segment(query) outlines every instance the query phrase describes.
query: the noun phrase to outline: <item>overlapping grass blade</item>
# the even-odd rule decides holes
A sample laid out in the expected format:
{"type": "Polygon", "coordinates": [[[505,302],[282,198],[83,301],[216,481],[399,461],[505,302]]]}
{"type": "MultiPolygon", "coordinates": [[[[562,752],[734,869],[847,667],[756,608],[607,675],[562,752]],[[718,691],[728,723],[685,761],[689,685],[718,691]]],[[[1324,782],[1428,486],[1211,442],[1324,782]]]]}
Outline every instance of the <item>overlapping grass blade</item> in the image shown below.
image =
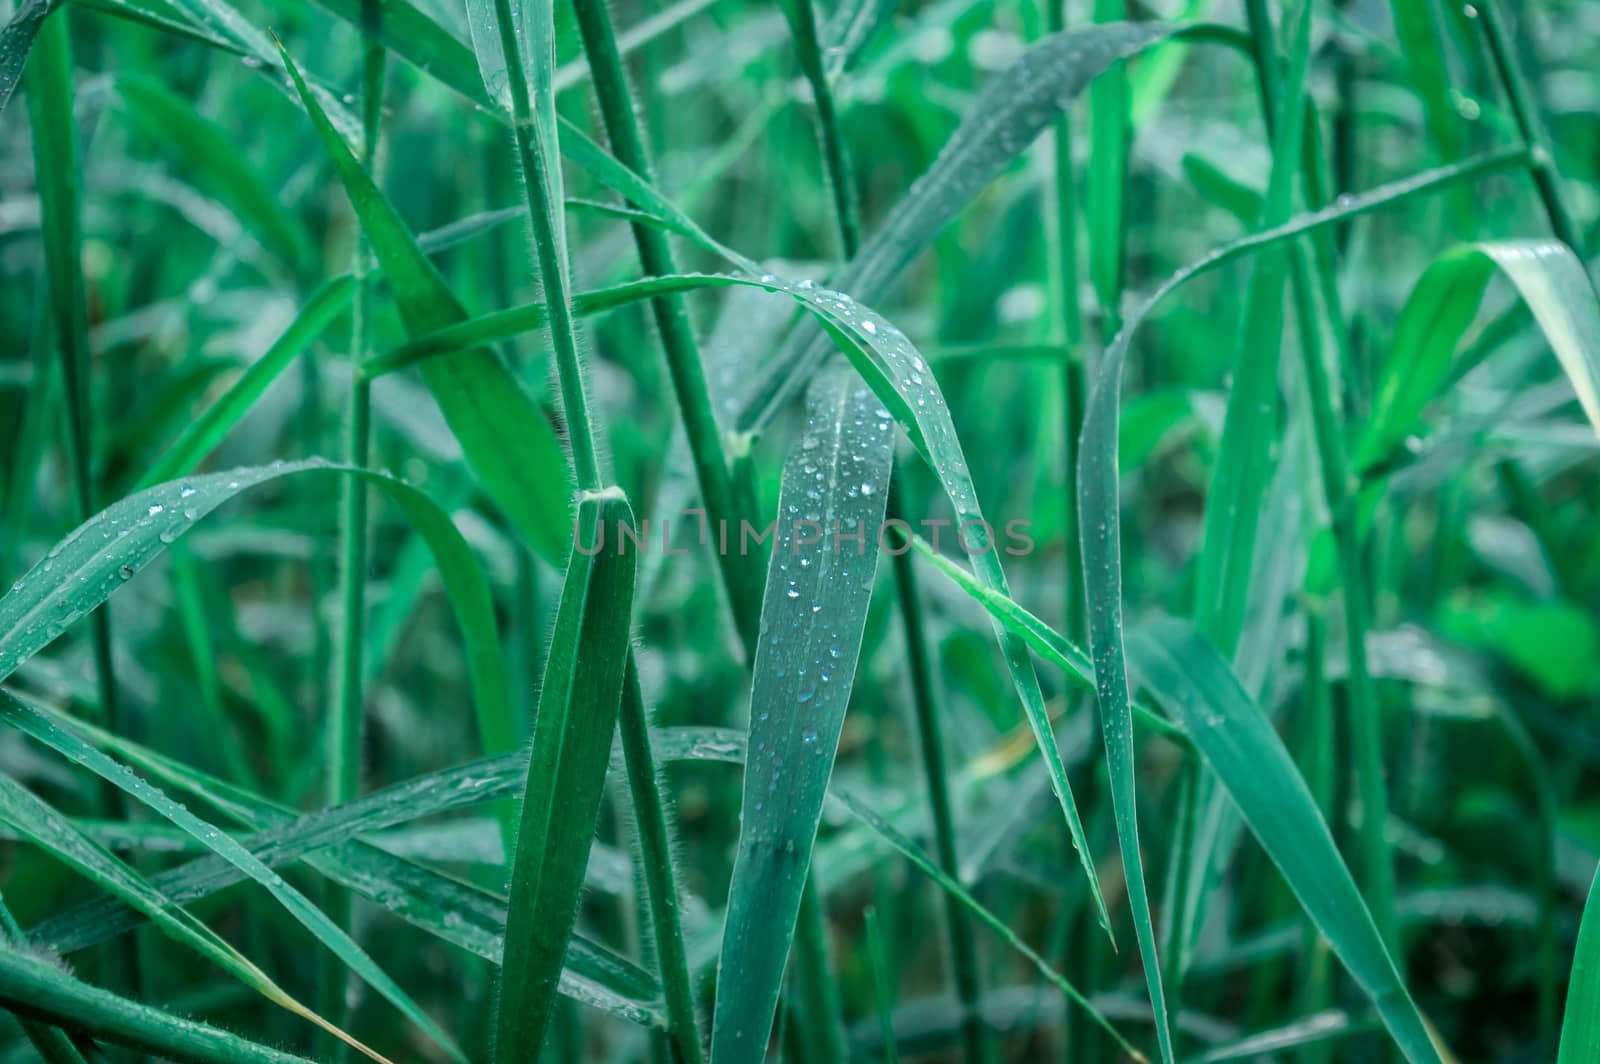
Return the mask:
{"type": "MultiPolygon", "coordinates": [[[[167,936],[199,954],[275,1004],[320,1027],[381,1063],[383,1058],[299,1002],[227,942],[150,885],[142,876],[91,842],[60,813],[5,774],[0,774],[0,817],[46,851],[97,885],[145,914],[167,936]]],[[[6,950],[7,955],[20,955],[18,951],[6,950]]]]}
{"type": "Polygon", "coordinates": [[[511,750],[515,733],[491,590],[469,547],[448,516],[425,493],[389,475],[310,461],[208,474],[144,489],[110,506],[58,543],[0,599],[0,680],[97,607],[211,511],[244,491],[282,477],[317,472],[356,477],[375,486],[400,509],[431,550],[464,638],[480,733],[488,749],[511,750]]]}
{"type": "Polygon", "coordinates": [[[1558,1064],[1582,1064],[1600,1057],[1600,875],[1597,876],[1586,903],[1578,935],[1558,1055],[1558,1064]]]}
{"type": "Polygon", "coordinates": [[[0,28],[0,112],[3,112],[21,77],[29,54],[43,21],[56,5],[55,0],[23,0],[5,26],[0,28]]]}
{"type": "MultiPolygon", "coordinates": [[[[849,369],[841,366],[817,379],[810,397],[807,426],[786,462],[753,669],[749,742],[758,755],[746,760],[740,836],[729,893],[712,1036],[712,1058],[718,1061],[760,1060],[765,1053],[810,865],[811,854],[858,660],[879,553],[877,535],[885,514],[892,450],[874,444],[893,435],[888,412],[849,369]]],[[[727,549],[746,550],[743,540],[727,549]]]]}
{"type": "Polygon", "coordinates": [[[619,488],[579,496],[575,549],[568,566],[542,685],[509,880],[505,949],[497,1006],[495,1050],[497,1061],[532,1060],[541,1049],[566,946],[572,930],[621,700],[626,661],[631,651],[630,622],[637,552],[626,551],[623,528],[632,528],[632,511],[619,488]]]}
{"type": "MultiPolygon", "coordinates": [[[[496,352],[475,347],[425,365],[422,376],[488,493],[532,547],[551,560],[564,556],[571,531],[568,524],[570,488],[561,446],[549,422],[496,352]]],[[[465,319],[466,313],[392,207],[359,164],[286,54],[283,58],[392,289],[409,333],[426,333],[465,319]]]]}
{"type": "Polygon", "coordinates": [[[1372,412],[1356,443],[1352,459],[1358,470],[1370,470],[1392,458],[1415,428],[1423,411],[1447,380],[1460,376],[1454,363],[1459,345],[1477,315],[1486,286],[1496,271],[1505,275],[1534,316],[1570,382],[1588,421],[1600,432],[1600,306],[1584,266],[1566,245],[1548,239],[1464,245],[1440,256],[1420,278],[1407,301],[1377,383],[1372,412]]]}
{"type": "Polygon", "coordinates": [[[191,1064],[309,1064],[307,1058],[275,1049],[206,1024],[136,1002],[80,981],[47,960],[17,949],[0,950],[0,1004],[14,1013],[57,1024],[95,1038],[191,1064]]]}
{"type": "Polygon", "coordinates": [[[938,867],[935,862],[897,829],[863,802],[846,791],[836,791],[832,796],[871,831],[908,860],[942,890],[955,899],[980,921],[994,931],[1037,970],[1041,976],[1071,1001],[1089,1013],[1090,1017],[1132,1060],[1143,1061],[1148,1059],[1122,1035],[1087,997],[1052,968],[1046,960],[1024,942],[1010,926],[975,899],[968,890],[938,867]]]}
{"type": "Polygon", "coordinates": [[[1300,902],[1362,989],[1369,995],[1394,1040],[1411,1063],[1442,1062],[1442,1058],[1313,799],[1289,753],[1261,710],[1252,702],[1217,651],[1188,622],[1165,620],[1131,634],[1130,657],[1143,684],[1178,720],[1300,902]]]}
{"type": "MultiPolygon", "coordinates": [[[[1236,41],[1214,26],[1113,23],[1057,33],[1033,45],[985,90],[927,170],[855,256],[829,283],[832,288],[869,303],[882,298],[902,271],[972,199],[1025,150],[1064,105],[1110,65],[1171,37],[1236,41]]],[[[754,389],[739,418],[741,430],[762,426],[828,354],[828,344],[815,330],[796,329],[773,359],[770,369],[754,389]]]]}
{"type": "MultiPolygon", "coordinates": [[[[506,898],[461,882],[357,840],[368,833],[513,795],[526,779],[526,758],[515,753],[474,762],[378,791],[341,806],[302,816],[125,740],[80,725],[86,736],[153,776],[212,805],[258,833],[242,842],[261,863],[279,869],[300,859],[329,878],[383,904],[390,912],[442,940],[499,965],[506,918],[506,898]]],[[[660,1026],[651,1002],[658,990],[648,973],[581,935],[574,935],[567,952],[560,992],[633,1024],[660,1026]]],[[[139,912],[113,898],[101,898],[63,911],[30,930],[32,942],[63,954],[76,952],[138,926],[139,912]]],[[[155,876],[151,884],[177,904],[189,904],[243,880],[240,869],[216,856],[204,856],[155,876]]]]}
{"type": "Polygon", "coordinates": [[[227,834],[187,810],[162,791],[98,749],[64,725],[7,692],[0,690],[0,719],[102,778],[184,831],[238,869],[272,895],[296,921],[338,956],[350,970],[375,989],[447,1052],[452,1059],[466,1061],[465,1055],[453,1041],[354,941],[296,889],[227,834]]]}

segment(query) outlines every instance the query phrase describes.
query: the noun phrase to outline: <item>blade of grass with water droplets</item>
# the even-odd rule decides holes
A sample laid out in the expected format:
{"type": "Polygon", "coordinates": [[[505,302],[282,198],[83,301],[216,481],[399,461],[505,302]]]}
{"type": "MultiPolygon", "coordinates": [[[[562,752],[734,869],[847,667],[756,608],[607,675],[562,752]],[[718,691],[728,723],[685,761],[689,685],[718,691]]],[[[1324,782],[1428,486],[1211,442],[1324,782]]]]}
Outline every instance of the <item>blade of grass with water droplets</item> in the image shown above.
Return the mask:
{"type": "MultiPolygon", "coordinates": [[[[549,422],[496,352],[474,347],[424,365],[423,377],[486,490],[533,549],[552,560],[564,557],[571,530],[568,524],[570,490],[562,447],[549,422]]],[[[284,61],[394,293],[408,333],[426,333],[463,320],[468,316],[391,205],[351,153],[285,52],[284,61]]]]}
{"type": "Polygon", "coordinates": [[[1130,635],[1130,656],[1144,685],[1177,718],[1307,912],[1351,974],[1371,999],[1399,1048],[1413,1064],[1438,1064],[1442,1059],[1350,873],[1298,769],[1265,715],[1250,699],[1216,649],[1188,622],[1167,619],[1130,635]]]}
{"type": "MultiPolygon", "coordinates": [[[[892,451],[875,443],[894,435],[887,412],[854,374],[841,365],[818,379],[812,387],[806,428],[786,461],[778,505],[777,530],[767,577],[752,677],[750,743],[743,784],[742,824],[729,891],[712,1034],[712,1058],[719,1062],[760,1060],[765,1054],[806,885],[813,846],[860,652],[878,559],[877,531],[884,520],[892,451]]],[[[747,549],[742,537],[727,549],[747,549]]]]}
{"type": "MultiPolygon", "coordinates": [[[[326,876],[378,902],[394,914],[446,942],[498,964],[506,916],[506,899],[386,852],[358,838],[372,832],[514,795],[526,776],[526,758],[515,754],[477,761],[399,784],[337,807],[302,816],[132,743],[81,724],[83,735],[155,777],[210,804],[257,832],[242,842],[261,862],[276,869],[301,860],[326,876]]],[[[586,938],[575,935],[568,949],[561,992],[631,1023],[660,1026],[648,1004],[658,991],[649,974],[586,938]]],[[[55,915],[30,930],[30,941],[59,953],[75,953],[138,925],[138,912],[112,898],[100,898],[55,915]]],[[[177,904],[189,904],[243,880],[243,872],[217,856],[204,856],[155,876],[151,884],[177,904]]]]}
{"type": "Polygon", "coordinates": [[[149,917],[165,935],[187,946],[275,1004],[319,1026],[380,1063],[385,1059],[326,1021],[281,988],[270,977],[210,929],[151,886],[142,876],[90,841],[60,813],[8,776],[0,773],[0,818],[15,827],[34,843],[102,889],[117,896],[149,917]]]}
{"type": "Polygon", "coordinates": [[[345,965],[404,1014],[454,1059],[465,1062],[466,1057],[452,1039],[342,930],[295,888],[252,855],[232,837],[194,815],[163,792],[90,744],[75,732],[6,691],[0,689],[0,720],[42,743],[111,784],[184,831],[256,882],[275,898],[296,921],[338,956],[345,965]]]}
{"type": "Polygon", "coordinates": [[[0,112],[4,111],[22,75],[28,55],[44,20],[57,4],[57,0],[23,0],[11,18],[0,31],[0,112]]]}
{"type": "Polygon", "coordinates": [[[462,633],[481,737],[487,749],[500,752],[515,746],[515,731],[492,594],[473,553],[449,517],[425,493],[389,475],[310,461],[208,474],[145,489],[109,506],[57,544],[0,599],[0,680],[5,678],[79,619],[96,608],[213,509],[246,490],[282,477],[310,473],[355,476],[373,485],[400,509],[429,546],[462,633]]]}
{"type": "Polygon", "coordinates": [[[239,1035],[122,997],[76,979],[46,959],[18,950],[0,950],[0,1005],[22,1016],[30,1016],[101,1040],[192,1064],[310,1064],[309,1059],[256,1043],[239,1035]]]}
{"type": "MultiPolygon", "coordinates": [[[[931,244],[940,231],[984,188],[1031,144],[1064,105],[1114,62],[1174,36],[1216,37],[1215,27],[1116,23],[1065,31],[1040,40],[988,86],[930,166],[854,258],[829,281],[830,287],[869,303],[881,299],[904,268],[931,244]]],[[[738,420],[741,431],[761,427],[830,352],[825,338],[811,327],[794,330],[754,388],[738,420]]]]}
{"type": "Polygon", "coordinates": [[[631,651],[631,614],[637,553],[626,550],[623,528],[632,528],[632,510],[620,489],[611,488],[579,495],[577,535],[563,587],[542,684],[509,879],[505,950],[497,1002],[495,1060],[508,1062],[534,1059],[541,1049],[566,946],[571,935],[620,706],[627,657],[631,651]]]}

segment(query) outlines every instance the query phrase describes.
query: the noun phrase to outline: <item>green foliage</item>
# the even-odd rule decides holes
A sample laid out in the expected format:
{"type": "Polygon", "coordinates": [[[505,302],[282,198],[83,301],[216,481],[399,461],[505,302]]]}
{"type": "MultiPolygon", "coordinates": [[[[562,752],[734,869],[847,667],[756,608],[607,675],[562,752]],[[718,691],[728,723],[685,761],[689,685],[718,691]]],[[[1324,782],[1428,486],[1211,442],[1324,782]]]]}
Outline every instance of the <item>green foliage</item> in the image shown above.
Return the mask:
{"type": "Polygon", "coordinates": [[[1560,1060],[1596,1056],[1600,745],[1592,737],[1600,646],[1600,305],[1590,253],[1600,191],[1594,127],[1596,0],[1454,3],[748,0],[327,0],[265,7],[228,0],[13,0],[0,15],[0,608],[0,1058],[229,1060],[898,1061],[1560,1060]]]}

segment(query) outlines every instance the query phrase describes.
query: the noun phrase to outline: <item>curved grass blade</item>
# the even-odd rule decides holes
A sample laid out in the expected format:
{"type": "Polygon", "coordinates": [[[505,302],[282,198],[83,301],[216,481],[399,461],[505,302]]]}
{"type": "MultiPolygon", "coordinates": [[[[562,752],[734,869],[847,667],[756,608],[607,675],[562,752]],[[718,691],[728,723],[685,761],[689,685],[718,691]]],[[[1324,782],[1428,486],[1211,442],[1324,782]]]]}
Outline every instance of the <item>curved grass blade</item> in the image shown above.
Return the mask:
{"type": "Polygon", "coordinates": [[[286,476],[317,472],[359,477],[376,487],[399,508],[430,547],[463,636],[481,736],[489,750],[513,749],[515,732],[491,590],[472,552],[450,519],[425,493],[388,475],[312,461],[208,474],[144,489],[106,508],[53,547],[28,573],[15,581],[0,602],[0,681],[99,605],[211,511],[247,489],[286,476]]]}
{"type": "Polygon", "coordinates": [[[141,875],[87,839],[69,820],[7,775],[0,774],[0,818],[52,855],[107,892],[112,893],[145,914],[170,939],[187,946],[275,1004],[316,1025],[379,1062],[387,1063],[385,1059],[312,1011],[276,984],[269,976],[211,930],[150,885],[141,875]]]}
{"type": "Polygon", "coordinates": [[[1371,999],[1398,1047],[1413,1064],[1440,1064],[1441,1056],[1313,799],[1291,756],[1261,710],[1250,699],[1218,652],[1187,622],[1166,619],[1130,636],[1130,655],[1144,684],[1181,724],[1303,906],[1351,974],[1371,999]]]}
{"type": "MultiPolygon", "coordinates": [[[[932,371],[904,334],[885,319],[847,295],[820,288],[810,281],[789,282],[768,273],[757,277],[702,275],[634,283],[621,298],[646,298],[668,288],[738,285],[759,287],[794,298],[816,318],[876,394],[887,418],[892,417],[905,431],[923,459],[938,476],[955,509],[965,548],[971,554],[978,579],[989,588],[1009,597],[991,526],[985,521],[969,471],[946,406],[932,371]]],[[[1075,847],[1088,880],[1101,924],[1109,931],[1109,922],[1063,762],[1057,749],[1038,680],[1024,644],[996,621],[995,631],[1026,716],[1042,753],[1075,847]]],[[[871,464],[892,458],[893,433],[886,427],[875,439],[861,441],[862,454],[872,450],[871,464]]],[[[538,313],[527,311],[530,320],[538,313]]]]}
{"type": "Polygon", "coordinates": [[[226,1031],[124,998],[76,979],[47,960],[17,949],[0,950],[0,1004],[10,1011],[103,1040],[190,1064],[311,1064],[306,1058],[262,1045],[226,1031]]]}
{"type": "MultiPolygon", "coordinates": [[[[520,755],[499,755],[413,780],[304,817],[134,744],[83,725],[76,725],[89,738],[155,777],[210,804],[258,833],[242,841],[252,855],[271,868],[282,868],[299,860],[442,940],[499,965],[506,917],[506,899],[400,858],[359,839],[372,832],[514,795],[526,777],[526,759],[520,755]]],[[[561,992],[636,1025],[661,1026],[651,1004],[660,989],[648,973],[581,935],[574,935],[566,955],[561,992]]],[[[53,916],[32,929],[28,938],[37,945],[67,955],[104,941],[139,925],[139,914],[114,898],[99,898],[53,916]]],[[[246,878],[238,867],[216,856],[204,856],[154,876],[151,884],[178,905],[207,897],[246,878]]]]}
{"type": "Polygon", "coordinates": [[[858,660],[878,561],[877,531],[884,520],[893,450],[876,442],[893,436],[888,413],[855,375],[842,365],[818,378],[812,389],[807,426],[786,461],[778,506],[778,526],[768,571],[752,677],[750,746],[758,755],[747,759],[743,784],[742,823],[729,891],[712,1034],[712,1058],[717,1061],[758,1061],[765,1055],[808,875],[816,833],[858,660]]]}
{"type": "Polygon", "coordinates": [[[568,566],[542,684],[510,874],[504,959],[497,1001],[495,1060],[522,1061],[535,1059],[541,1050],[564,953],[571,935],[620,705],[626,662],[631,650],[631,613],[637,553],[625,550],[622,528],[632,526],[632,511],[620,488],[580,494],[574,551],[568,566]]]}
{"type": "MultiPolygon", "coordinates": [[[[1080,529],[1084,570],[1088,575],[1088,629],[1102,732],[1106,745],[1116,808],[1127,812],[1117,818],[1129,889],[1143,891],[1136,836],[1128,837],[1134,813],[1132,716],[1123,639],[1118,453],[1121,374],[1133,336],[1161,298],[1189,280],[1237,257],[1355,214],[1504,166],[1521,152],[1492,155],[1413,176],[1232,242],[1170,277],[1129,317],[1103,356],[1085,412],[1078,467],[1080,529]]],[[[1148,919],[1135,921],[1154,1005],[1160,1013],[1160,975],[1148,919]]],[[[1148,913],[1148,899],[1132,898],[1135,911],[1148,913]]]]}
{"type": "MultiPolygon", "coordinates": [[[[570,489],[563,449],[550,423],[497,353],[476,347],[424,365],[423,378],[487,492],[533,548],[550,560],[564,557],[571,530],[568,525],[570,489]]],[[[408,333],[426,333],[463,320],[468,316],[439,273],[328,118],[285,52],[282,56],[394,294],[408,333]]]]}
{"type": "Polygon", "coordinates": [[[0,690],[0,719],[110,783],[184,831],[263,887],[291,916],[335,954],[351,970],[404,1014],[454,1059],[465,1062],[465,1055],[449,1036],[351,938],[295,888],[227,834],[203,820],[65,726],[4,690],[0,690]]]}
{"type": "MultiPolygon", "coordinates": [[[[890,216],[828,285],[868,303],[881,299],[901,272],[971,200],[1021,154],[1067,103],[1104,70],[1160,41],[1175,37],[1214,39],[1227,37],[1216,27],[1145,23],[1113,23],[1060,32],[1037,42],[985,89],[929,168],[900,201],[890,216]]],[[[739,429],[749,432],[763,425],[828,354],[827,340],[812,328],[794,329],[739,415],[739,429]]]]}
{"type": "Polygon", "coordinates": [[[146,471],[138,485],[143,488],[182,476],[194,470],[248,411],[278,377],[350,303],[354,290],[354,280],[348,275],[331,280],[320,287],[300,310],[293,321],[261,357],[252,363],[227,391],[186,426],[180,435],[146,471]]]}
{"type": "Polygon", "coordinates": [[[1476,317],[1487,282],[1497,270],[1509,279],[1544,333],[1592,426],[1600,433],[1600,306],[1583,264],[1568,247],[1551,239],[1463,245],[1440,256],[1419,279],[1405,306],[1375,390],[1372,413],[1357,442],[1352,460],[1358,472],[1378,467],[1397,453],[1427,405],[1446,381],[1459,375],[1452,365],[1460,341],[1476,317]]]}
{"type": "Polygon", "coordinates": [[[304,229],[282,205],[260,177],[260,168],[242,154],[228,132],[160,83],[144,77],[121,76],[115,85],[140,127],[181,156],[196,186],[229,206],[247,228],[292,271],[311,260],[311,245],[304,229]]]}
{"type": "Polygon", "coordinates": [[[58,4],[60,0],[23,0],[11,18],[0,31],[0,112],[3,112],[21,77],[29,53],[43,21],[58,4]]]}
{"type": "Polygon", "coordinates": [[[1583,1064],[1600,1058],[1600,874],[1597,875],[1589,895],[1580,924],[1559,1047],[1558,1064],[1583,1064]]]}

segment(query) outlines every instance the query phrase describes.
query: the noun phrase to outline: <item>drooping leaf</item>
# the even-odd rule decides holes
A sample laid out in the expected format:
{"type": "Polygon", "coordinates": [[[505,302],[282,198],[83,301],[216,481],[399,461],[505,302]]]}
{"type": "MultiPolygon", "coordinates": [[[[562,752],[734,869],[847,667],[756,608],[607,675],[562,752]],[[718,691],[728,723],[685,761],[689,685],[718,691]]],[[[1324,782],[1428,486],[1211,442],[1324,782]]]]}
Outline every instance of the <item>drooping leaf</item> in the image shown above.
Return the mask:
{"type": "Polygon", "coordinates": [[[1585,906],[1578,935],[1558,1054],[1558,1064],[1580,1064],[1600,1058],[1600,875],[1598,873],[1585,906]]]}

